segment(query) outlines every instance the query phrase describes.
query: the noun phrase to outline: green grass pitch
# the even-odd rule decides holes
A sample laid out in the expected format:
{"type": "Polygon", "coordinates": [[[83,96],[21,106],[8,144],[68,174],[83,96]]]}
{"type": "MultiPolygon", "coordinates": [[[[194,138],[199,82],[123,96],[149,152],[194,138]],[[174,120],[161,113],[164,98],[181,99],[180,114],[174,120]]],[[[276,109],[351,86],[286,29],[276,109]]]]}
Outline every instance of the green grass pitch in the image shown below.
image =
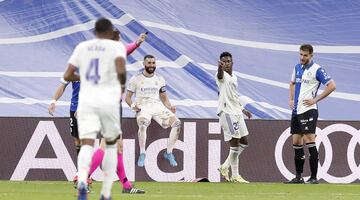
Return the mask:
{"type": "MultiPolygon", "coordinates": [[[[113,200],[125,200],[130,199],[135,200],[139,199],[144,200],[185,200],[189,199],[204,200],[268,200],[278,200],[301,199],[308,200],[312,199],[321,200],[321,199],[328,200],[336,199],[341,200],[353,200],[360,199],[360,184],[337,184],[301,185],[287,185],[280,183],[252,183],[248,184],[218,183],[169,183],[147,182],[137,182],[136,186],[146,190],[146,194],[141,195],[127,194],[122,194],[120,185],[116,182],[114,184],[112,196],[113,200]]],[[[71,182],[65,182],[25,181],[0,181],[0,200],[76,200],[76,192],[73,188],[71,182]]],[[[99,192],[101,187],[101,183],[97,182],[92,184],[94,192],[89,195],[89,200],[97,200],[99,197],[99,192]]]]}

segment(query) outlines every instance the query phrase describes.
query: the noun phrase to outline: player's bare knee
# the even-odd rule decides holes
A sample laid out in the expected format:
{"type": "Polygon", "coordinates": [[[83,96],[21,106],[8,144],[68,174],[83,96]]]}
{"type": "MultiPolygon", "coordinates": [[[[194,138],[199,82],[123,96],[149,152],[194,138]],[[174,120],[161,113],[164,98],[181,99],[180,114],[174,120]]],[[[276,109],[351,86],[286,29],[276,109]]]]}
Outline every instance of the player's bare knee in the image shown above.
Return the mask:
{"type": "Polygon", "coordinates": [[[248,141],[247,136],[243,136],[245,137],[241,137],[239,141],[239,145],[243,145],[244,147],[244,145],[248,146],[248,141]]]}
{"type": "Polygon", "coordinates": [[[172,128],[176,128],[180,129],[181,127],[181,122],[177,117],[173,117],[171,118],[170,118],[169,122],[172,128]]]}
{"type": "Polygon", "coordinates": [[[232,138],[229,142],[231,147],[238,147],[240,143],[240,139],[238,138],[232,138]]]}
{"type": "Polygon", "coordinates": [[[74,140],[75,146],[80,146],[81,142],[79,138],[75,138],[74,136],[74,140]]]}
{"type": "Polygon", "coordinates": [[[104,150],[106,146],[106,143],[104,138],[102,138],[100,142],[100,143],[99,147],[104,150]]]}
{"type": "Polygon", "coordinates": [[[303,141],[306,143],[310,143],[315,142],[316,135],[314,134],[305,134],[303,138],[303,141]]]}
{"type": "Polygon", "coordinates": [[[94,146],[94,141],[96,140],[92,139],[82,139],[80,140],[81,146],[85,145],[94,146]]]}
{"type": "Polygon", "coordinates": [[[148,129],[146,128],[150,125],[150,121],[148,119],[144,118],[139,118],[137,121],[139,129],[142,131],[148,129]]]}
{"type": "Polygon", "coordinates": [[[105,138],[106,144],[107,145],[113,145],[117,143],[117,140],[121,137],[119,136],[115,137],[117,138],[105,138]]]}
{"type": "Polygon", "coordinates": [[[117,142],[118,146],[118,152],[121,153],[123,152],[123,141],[121,137],[117,142]]]}
{"type": "Polygon", "coordinates": [[[303,134],[294,134],[293,133],[292,138],[293,145],[303,145],[303,134]]]}

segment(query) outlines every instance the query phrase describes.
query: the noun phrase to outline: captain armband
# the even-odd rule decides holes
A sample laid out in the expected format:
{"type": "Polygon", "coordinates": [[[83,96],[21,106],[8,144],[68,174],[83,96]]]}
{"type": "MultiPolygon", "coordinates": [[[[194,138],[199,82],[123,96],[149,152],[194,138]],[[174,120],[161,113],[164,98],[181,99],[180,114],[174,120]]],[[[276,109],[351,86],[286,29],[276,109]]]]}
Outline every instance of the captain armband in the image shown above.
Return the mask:
{"type": "Polygon", "coordinates": [[[166,92],[166,86],[164,86],[160,88],[159,93],[163,93],[166,92]]]}

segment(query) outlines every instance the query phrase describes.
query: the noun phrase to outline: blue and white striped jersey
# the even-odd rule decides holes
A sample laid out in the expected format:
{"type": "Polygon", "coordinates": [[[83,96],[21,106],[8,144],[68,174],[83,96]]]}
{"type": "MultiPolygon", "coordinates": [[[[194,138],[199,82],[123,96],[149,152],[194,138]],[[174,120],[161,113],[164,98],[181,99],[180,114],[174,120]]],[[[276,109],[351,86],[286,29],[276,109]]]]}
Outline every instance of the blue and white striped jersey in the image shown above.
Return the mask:
{"type": "MultiPolygon", "coordinates": [[[[74,111],[73,112],[77,111],[78,102],[80,87],[80,82],[78,81],[74,82],[72,82],[72,96],[71,100],[70,111],[74,111]]],[[[66,81],[62,78],[61,77],[60,82],[63,84],[67,86],[70,82],[66,81]]]]}
{"type": "Polygon", "coordinates": [[[313,61],[307,65],[297,64],[294,69],[291,78],[291,83],[295,83],[294,106],[293,114],[300,114],[305,112],[311,109],[317,109],[317,103],[311,106],[307,106],[303,105],[303,100],[310,99],[316,97],[320,84],[327,85],[331,80],[331,78],[320,65],[316,64],[313,61]]]}

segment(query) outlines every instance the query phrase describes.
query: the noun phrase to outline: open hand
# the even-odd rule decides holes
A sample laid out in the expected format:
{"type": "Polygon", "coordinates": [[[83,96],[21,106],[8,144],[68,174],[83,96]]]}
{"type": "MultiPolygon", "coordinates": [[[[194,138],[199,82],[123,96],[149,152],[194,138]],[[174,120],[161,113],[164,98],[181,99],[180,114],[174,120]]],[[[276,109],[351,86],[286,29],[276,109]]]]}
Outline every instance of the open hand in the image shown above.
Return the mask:
{"type": "Polygon", "coordinates": [[[244,115],[245,115],[249,118],[248,119],[252,118],[252,114],[248,111],[246,109],[242,109],[244,110],[242,111],[244,115]]]}
{"type": "Polygon", "coordinates": [[[54,112],[56,107],[55,103],[51,103],[48,108],[48,112],[52,117],[54,114],[54,112]]]}
{"type": "Polygon", "coordinates": [[[147,34],[145,33],[141,33],[138,38],[136,42],[138,44],[136,45],[140,45],[143,41],[144,42],[147,37],[147,34]]]}
{"type": "Polygon", "coordinates": [[[176,113],[176,107],[175,106],[171,106],[170,109],[171,112],[176,113]]]}
{"type": "Polygon", "coordinates": [[[315,98],[313,99],[309,99],[303,100],[303,105],[307,106],[308,107],[312,105],[316,104],[317,100],[315,98]]]}

